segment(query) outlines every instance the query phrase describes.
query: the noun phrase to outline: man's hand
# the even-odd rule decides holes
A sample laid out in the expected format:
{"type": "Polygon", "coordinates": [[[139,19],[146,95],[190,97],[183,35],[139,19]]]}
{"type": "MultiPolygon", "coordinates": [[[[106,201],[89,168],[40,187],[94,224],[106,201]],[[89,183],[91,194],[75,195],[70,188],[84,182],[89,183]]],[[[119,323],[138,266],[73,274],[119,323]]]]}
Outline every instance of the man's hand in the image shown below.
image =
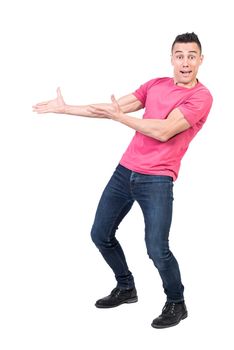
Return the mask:
{"type": "Polygon", "coordinates": [[[103,106],[98,106],[90,105],[89,107],[89,111],[94,114],[98,116],[107,117],[114,120],[119,121],[123,118],[124,114],[119,105],[114,95],[111,95],[111,99],[112,103],[109,105],[103,106]]]}
{"type": "Polygon", "coordinates": [[[60,88],[57,88],[57,97],[53,100],[45,101],[37,104],[33,106],[33,111],[39,113],[39,114],[46,113],[65,113],[65,107],[66,107],[60,88]]]}

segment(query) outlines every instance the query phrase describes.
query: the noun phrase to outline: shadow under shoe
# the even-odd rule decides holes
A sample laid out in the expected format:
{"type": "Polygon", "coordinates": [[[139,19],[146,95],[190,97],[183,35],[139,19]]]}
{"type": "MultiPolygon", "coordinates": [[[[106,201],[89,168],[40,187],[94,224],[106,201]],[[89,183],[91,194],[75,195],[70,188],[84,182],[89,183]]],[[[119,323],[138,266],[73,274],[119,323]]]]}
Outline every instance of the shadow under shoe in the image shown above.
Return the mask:
{"type": "Polygon", "coordinates": [[[184,301],[178,303],[170,302],[166,302],[162,311],[161,315],[155,319],[153,321],[151,325],[155,328],[166,328],[174,326],[178,324],[181,320],[185,319],[188,315],[187,309],[184,301]]]}
{"type": "Polygon", "coordinates": [[[125,303],[133,303],[138,301],[137,292],[135,287],[130,289],[121,289],[117,287],[111,291],[110,295],[96,301],[95,306],[98,308],[113,308],[125,303]]]}

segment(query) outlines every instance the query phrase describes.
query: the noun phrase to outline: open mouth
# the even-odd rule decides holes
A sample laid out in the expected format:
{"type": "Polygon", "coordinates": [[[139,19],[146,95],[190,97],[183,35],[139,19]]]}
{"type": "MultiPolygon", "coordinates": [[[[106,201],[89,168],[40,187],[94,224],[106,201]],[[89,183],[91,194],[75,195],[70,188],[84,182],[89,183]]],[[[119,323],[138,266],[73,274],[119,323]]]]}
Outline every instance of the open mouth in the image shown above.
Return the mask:
{"type": "Polygon", "coordinates": [[[179,71],[184,75],[188,75],[192,73],[191,69],[190,71],[179,71]]]}

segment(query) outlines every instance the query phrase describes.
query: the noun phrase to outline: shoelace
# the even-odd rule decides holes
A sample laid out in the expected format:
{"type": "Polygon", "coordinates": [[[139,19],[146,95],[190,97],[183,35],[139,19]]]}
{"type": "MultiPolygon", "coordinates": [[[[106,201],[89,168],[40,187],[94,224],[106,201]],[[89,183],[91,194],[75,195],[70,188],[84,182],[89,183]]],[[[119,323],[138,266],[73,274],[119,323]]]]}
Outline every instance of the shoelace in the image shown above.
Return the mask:
{"type": "Polygon", "coordinates": [[[167,314],[169,313],[174,314],[175,308],[176,303],[169,303],[167,302],[164,307],[162,311],[162,314],[167,314]]]}

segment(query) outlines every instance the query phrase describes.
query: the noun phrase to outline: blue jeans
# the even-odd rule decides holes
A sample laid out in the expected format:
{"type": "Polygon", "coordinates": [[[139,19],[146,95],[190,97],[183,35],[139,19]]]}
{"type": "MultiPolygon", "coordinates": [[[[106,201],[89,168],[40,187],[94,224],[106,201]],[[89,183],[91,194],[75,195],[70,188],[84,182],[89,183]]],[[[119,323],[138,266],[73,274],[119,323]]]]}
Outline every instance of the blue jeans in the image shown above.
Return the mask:
{"type": "Polygon", "coordinates": [[[118,287],[122,289],[128,289],[134,287],[134,279],[132,274],[128,267],[124,253],[115,235],[120,223],[129,211],[136,200],[139,204],[143,213],[145,225],[145,239],[147,250],[149,256],[158,270],[162,280],[164,291],[169,302],[178,302],[184,300],[183,294],[184,288],[182,284],[178,263],[169,248],[169,234],[172,216],[173,190],[173,179],[169,176],[147,175],[138,173],[130,170],[119,164],[103,192],[99,203],[97,209],[91,232],[92,239],[105,260],[114,272],[118,287]]]}

